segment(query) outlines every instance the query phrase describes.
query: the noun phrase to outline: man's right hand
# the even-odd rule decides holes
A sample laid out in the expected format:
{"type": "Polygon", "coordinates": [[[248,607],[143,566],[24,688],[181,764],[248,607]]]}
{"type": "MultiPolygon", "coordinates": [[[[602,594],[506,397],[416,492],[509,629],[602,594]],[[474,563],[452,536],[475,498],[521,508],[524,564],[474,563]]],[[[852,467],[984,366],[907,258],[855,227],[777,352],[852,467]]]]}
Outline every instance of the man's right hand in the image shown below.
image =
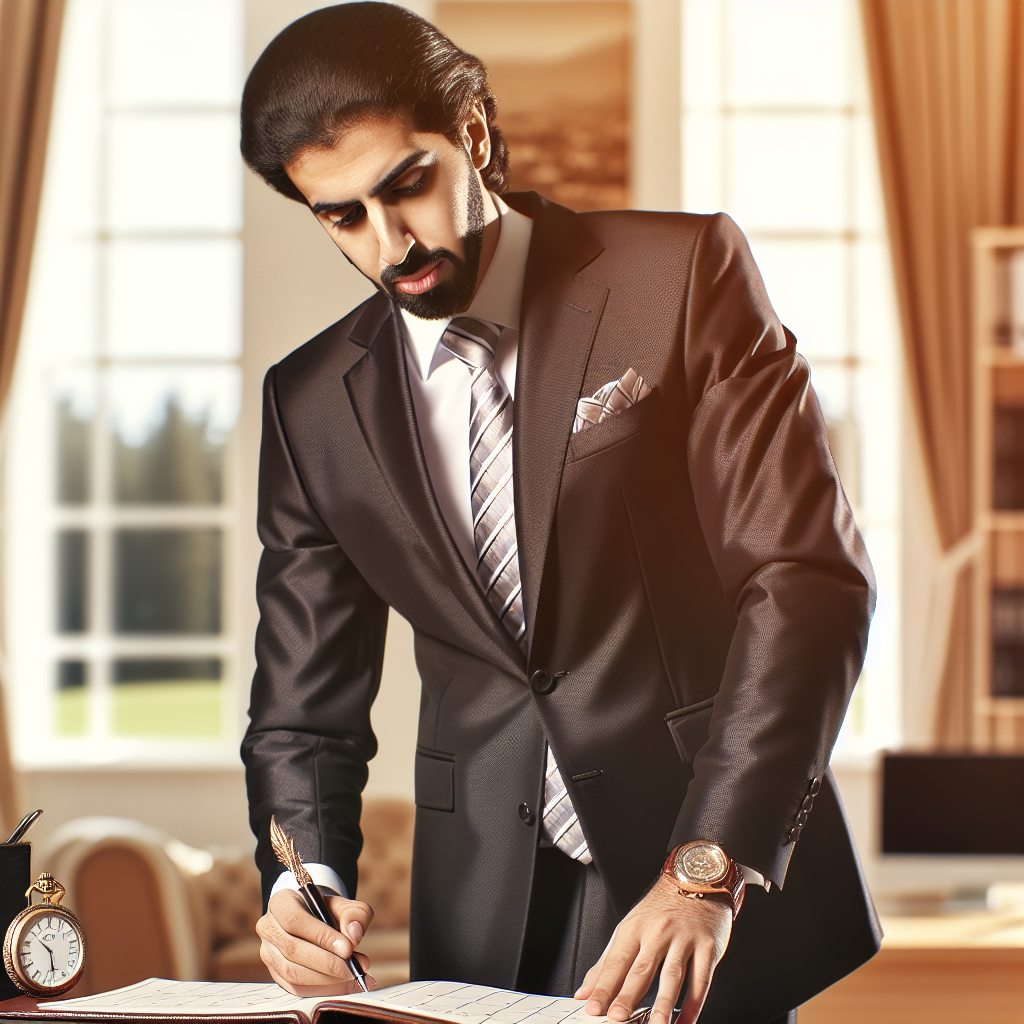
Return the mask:
{"type": "MultiPolygon", "coordinates": [[[[324,924],[309,913],[297,891],[284,889],[271,896],[266,914],[257,922],[256,931],[262,941],[260,955],[276,983],[294,995],[319,997],[360,992],[360,988],[345,963],[345,958],[352,956],[374,916],[370,905],[336,896],[327,898],[329,908],[339,922],[340,932],[324,924]]],[[[369,960],[362,953],[354,953],[365,971],[369,972],[369,960]]],[[[368,988],[376,987],[373,978],[367,977],[368,988]]]]}

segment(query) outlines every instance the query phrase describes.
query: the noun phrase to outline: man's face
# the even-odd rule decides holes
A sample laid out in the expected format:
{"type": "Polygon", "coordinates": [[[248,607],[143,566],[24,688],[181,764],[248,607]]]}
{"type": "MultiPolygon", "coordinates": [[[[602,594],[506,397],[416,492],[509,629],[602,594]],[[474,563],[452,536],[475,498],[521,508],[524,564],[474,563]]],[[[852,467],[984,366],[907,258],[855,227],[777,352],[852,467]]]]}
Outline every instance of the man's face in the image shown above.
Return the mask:
{"type": "Polygon", "coordinates": [[[407,310],[425,319],[448,317],[467,308],[476,288],[487,203],[473,159],[474,145],[471,126],[467,126],[465,147],[455,145],[443,135],[416,131],[405,118],[395,116],[363,122],[345,130],[333,149],[304,149],[286,168],[291,180],[306,198],[314,214],[351,263],[407,310]]]}

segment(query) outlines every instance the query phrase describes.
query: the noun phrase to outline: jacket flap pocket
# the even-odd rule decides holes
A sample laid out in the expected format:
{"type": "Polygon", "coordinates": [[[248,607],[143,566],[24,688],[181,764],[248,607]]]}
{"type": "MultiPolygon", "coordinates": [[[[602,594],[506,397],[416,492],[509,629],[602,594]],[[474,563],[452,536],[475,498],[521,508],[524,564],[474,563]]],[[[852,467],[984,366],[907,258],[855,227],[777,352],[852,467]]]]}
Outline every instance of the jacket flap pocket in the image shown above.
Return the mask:
{"type": "Polygon", "coordinates": [[[454,755],[431,751],[417,750],[415,761],[415,802],[416,806],[450,812],[454,810],[454,755]]]}
{"type": "Polygon", "coordinates": [[[674,743],[682,761],[687,764],[691,763],[702,746],[707,742],[713,709],[714,697],[671,712],[665,719],[674,743]]]}

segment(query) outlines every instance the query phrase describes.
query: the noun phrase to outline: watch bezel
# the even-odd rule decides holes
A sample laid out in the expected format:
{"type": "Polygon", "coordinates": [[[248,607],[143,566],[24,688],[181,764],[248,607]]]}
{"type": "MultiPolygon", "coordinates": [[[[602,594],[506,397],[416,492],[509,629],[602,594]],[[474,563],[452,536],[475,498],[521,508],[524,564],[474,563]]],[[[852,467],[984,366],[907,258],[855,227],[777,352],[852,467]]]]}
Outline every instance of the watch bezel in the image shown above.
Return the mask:
{"type": "Polygon", "coordinates": [[[711,841],[697,840],[682,845],[677,848],[673,859],[673,871],[679,881],[686,885],[695,886],[717,886],[722,884],[728,877],[733,865],[731,859],[720,845],[711,841]],[[720,873],[712,878],[697,878],[687,872],[684,866],[686,855],[697,848],[713,849],[723,861],[723,867],[720,873]]]}
{"type": "Polygon", "coordinates": [[[88,951],[84,929],[79,918],[69,909],[56,904],[38,903],[23,909],[11,922],[4,937],[3,958],[7,974],[17,987],[27,994],[41,998],[49,998],[65,994],[81,980],[87,963],[88,951]],[[57,986],[40,986],[26,975],[17,952],[20,946],[23,933],[36,915],[54,915],[66,918],[78,936],[81,956],[76,969],[69,979],[57,986]]]}

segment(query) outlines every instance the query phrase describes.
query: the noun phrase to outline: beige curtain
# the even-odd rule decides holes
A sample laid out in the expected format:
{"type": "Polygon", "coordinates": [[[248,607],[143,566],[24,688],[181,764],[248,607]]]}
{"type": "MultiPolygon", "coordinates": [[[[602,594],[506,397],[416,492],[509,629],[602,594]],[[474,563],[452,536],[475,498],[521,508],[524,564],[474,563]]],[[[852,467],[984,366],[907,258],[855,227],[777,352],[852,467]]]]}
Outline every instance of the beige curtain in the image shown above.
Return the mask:
{"type": "Polygon", "coordinates": [[[883,181],[911,393],[923,444],[926,468],[941,543],[953,568],[953,617],[936,715],[936,742],[944,746],[967,746],[972,738],[969,660],[970,558],[965,558],[972,515],[970,281],[969,231],[976,226],[1016,223],[1023,213],[1021,60],[1022,0],[861,0],[883,181]]]}
{"type": "MultiPolygon", "coordinates": [[[[0,0],[0,407],[10,384],[23,314],[39,202],[64,0],[0,0]]],[[[18,813],[2,693],[0,689],[0,827],[12,828],[18,813]]]]}

